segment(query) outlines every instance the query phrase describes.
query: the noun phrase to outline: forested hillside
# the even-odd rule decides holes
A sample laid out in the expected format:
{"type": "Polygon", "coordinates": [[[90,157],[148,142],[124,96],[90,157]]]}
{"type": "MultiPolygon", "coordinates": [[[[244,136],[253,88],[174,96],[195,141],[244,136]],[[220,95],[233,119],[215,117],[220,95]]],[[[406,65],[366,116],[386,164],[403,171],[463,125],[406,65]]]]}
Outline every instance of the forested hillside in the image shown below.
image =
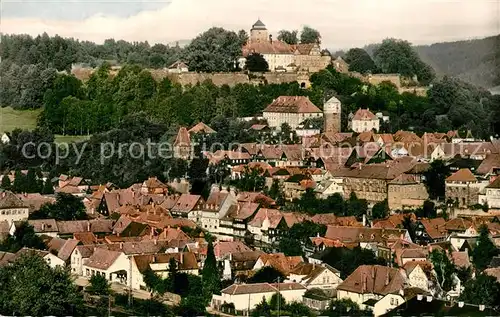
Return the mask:
{"type": "MultiPolygon", "coordinates": [[[[478,86],[489,88],[500,85],[500,35],[481,39],[452,42],[437,43],[430,45],[413,46],[423,62],[431,66],[439,77],[446,75],[455,77],[478,86]]],[[[363,48],[369,55],[373,57],[376,49],[381,44],[370,44],[363,48]]]]}
{"type": "Polygon", "coordinates": [[[474,40],[440,43],[424,46],[416,46],[415,48],[423,61],[432,66],[438,75],[446,75],[455,76],[470,83],[488,88],[495,86],[500,84],[500,35],[497,36],[474,40]]]}

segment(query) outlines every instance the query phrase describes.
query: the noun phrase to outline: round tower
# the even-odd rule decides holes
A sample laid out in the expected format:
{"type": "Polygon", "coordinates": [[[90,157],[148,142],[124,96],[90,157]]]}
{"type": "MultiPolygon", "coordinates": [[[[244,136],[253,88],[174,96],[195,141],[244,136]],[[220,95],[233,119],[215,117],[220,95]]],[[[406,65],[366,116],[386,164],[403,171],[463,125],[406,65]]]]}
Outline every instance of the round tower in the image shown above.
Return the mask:
{"type": "Polygon", "coordinates": [[[257,21],[252,27],[250,31],[250,42],[256,43],[269,41],[269,38],[268,31],[264,23],[259,19],[257,21]]]}
{"type": "Polygon", "coordinates": [[[341,103],[336,97],[332,97],[325,103],[323,108],[324,126],[324,132],[328,132],[335,133],[341,132],[341,103]]]}

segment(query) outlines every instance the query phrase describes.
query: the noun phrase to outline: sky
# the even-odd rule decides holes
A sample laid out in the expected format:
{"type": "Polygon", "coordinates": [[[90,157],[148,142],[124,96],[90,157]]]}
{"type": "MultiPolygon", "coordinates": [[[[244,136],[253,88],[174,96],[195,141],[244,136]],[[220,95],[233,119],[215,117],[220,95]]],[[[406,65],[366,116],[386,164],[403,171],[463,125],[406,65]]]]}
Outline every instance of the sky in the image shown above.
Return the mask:
{"type": "Polygon", "coordinates": [[[271,33],[275,34],[282,29],[301,29],[305,24],[318,29],[322,35],[323,46],[332,49],[342,49],[376,43],[388,37],[401,38],[416,44],[423,44],[483,37],[500,34],[500,0],[120,0],[1,0],[0,32],[36,35],[46,32],[50,35],[58,34],[64,37],[70,37],[102,43],[107,38],[123,39],[129,41],[147,41],[151,43],[170,43],[180,40],[188,40],[215,25],[234,30],[244,29],[248,31],[253,23],[259,18],[264,22],[271,33]]]}

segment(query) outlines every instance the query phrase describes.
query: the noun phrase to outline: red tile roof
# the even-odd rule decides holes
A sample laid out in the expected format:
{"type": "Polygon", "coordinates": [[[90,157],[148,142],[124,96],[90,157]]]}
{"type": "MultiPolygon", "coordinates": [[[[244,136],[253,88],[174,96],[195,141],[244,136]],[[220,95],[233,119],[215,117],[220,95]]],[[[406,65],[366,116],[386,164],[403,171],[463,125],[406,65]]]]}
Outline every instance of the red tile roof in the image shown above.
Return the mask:
{"type": "Polygon", "coordinates": [[[475,182],[478,180],[468,168],[463,168],[454,173],[445,180],[448,182],[456,181],[467,182],[475,182]]]}
{"type": "Polygon", "coordinates": [[[362,265],[356,269],[353,273],[346,278],[343,283],[338,286],[337,290],[342,290],[360,294],[370,294],[385,295],[396,292],[404,288],[406,284],[405,278],[398,269],[377,265],[362,265]]]}
{"type": "Polygon", "coordinates": [[[191,142],[190,141],[190,136],[186,128],[185,127],[181,127],[179,130],[173,145],[176,146],[190,146],[191,142]]]}
{"type": "Polygon", "coordinates": [[[200,133],[211,134],[216,133],[216,131],[209,127],[209,126],[202,122],[200,122],[197,124],[188,131],[190,133],[195,133],[193,134],[200,133]]]}
{"type": "Polygon", "coordinates": [[[278,40],[274,40],[271,42],[267,41],[259,42],[250,42],[245,45],[242,49],[242,55],[245,57],[253,53],[268,54],[293,54],[292,47],[286,43],[278,40]]]}
{"type": "Polygon", "coordinates": [[[300,96],[280,96],[267,106],[264,112],[292,113],[321,113],[322,111],[310,101],[308,97],[300,96]]]}
{"type": "Polygon", "coordinates": [[[378,120],[378,118],[368,109],[361,109],[361,108],[357,110],[353,118],[353,120],[378,120]]]}

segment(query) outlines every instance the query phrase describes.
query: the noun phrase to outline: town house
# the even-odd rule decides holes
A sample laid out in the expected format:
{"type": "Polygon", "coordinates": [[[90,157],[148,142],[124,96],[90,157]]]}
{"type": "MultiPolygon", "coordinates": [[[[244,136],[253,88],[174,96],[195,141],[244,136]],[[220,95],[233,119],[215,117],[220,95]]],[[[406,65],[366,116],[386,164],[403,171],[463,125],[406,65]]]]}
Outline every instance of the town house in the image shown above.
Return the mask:
{"type": "Polygon", "coordinates": [[[469,169],[465,168],[458,171],[454,173],[446,179],[446,199],[455,202],[458,207],[467,207],[478,203],[478,198],[480,189],[480,185],[476,177],[472,173],[469,169]]]}
{"type": "Polygon", "coordinates": [[[145,255],[135,255],[130,258],[132,271],[132,289],[136,289],[147,290],[143,275],[149,268],[160,277],[163,278],[167,278],[169,274],[169,267],[171,259],[175,261],[177,270],[178,272],[187,274],[198,275],[199,271],[197,260],[195,254],[190,252],[181,252],[177,253],[164,253],[145,255]]]}
{"type": "Polygon", "coordinates": [[[423,206],[424,201],[428,199],[429,197],[427,190],[424,184],[416,180],[414,176],[409,174],[402,174],[388,182],[388,201],[389,209],[393,210],[416,209],[423,206]]]}
{"type": "Polygon", "coordinates": [[[308,289],[315,288],[320,288],[328,294],[333,295],[337,286],[343,282],[340,276],[340,272],[327,264],[322,264],[306,263],[302,262],[297,265],[290,273],[287,278],[288,280],[300,283],[308,289]]]}
{"type": "Polygon", "coordinates": [[[20,221],[27,220],[29,215],[29,207],[23,203],[23,201],[10,191],[0,192],[0,221],[7,221],[9,225],[16,221],[20,221]]]}
{"type": "Polygon", "coordinates": [[[377,302],[386,295],[392,293],[397,292],[405,287],[407,283],[404,275],[398,269],[377,265],[361,265],[337,287],[337,299],[349,299],[358,304],[362,309],[367,308],[373,305],[370,300],[377,302]]]}
{"type": "Polygon", "coordinates": [[[230,191],[230,192],[225,189],[219,190],[218,186],[214,186],[209,196],[206,201],[201,213],[201,220],[200,224],[202,228],[207,230],[213,233],[219,233],[228,235],[232,235],[234,233],[230,228],[226,227],[220,228],[220,219],[224,218],[228,213],[231,207],[237,204],[236,197],[234,191],[230,191]]]}
{"type": "Polygon", "coordinates": [[[263,113],[263,117],[267,120],[270,127],[280,129],[282,124],[286,123],[293,129],[297,129],[302,122],[307,119],[322,118],[323,114],[321,110],[310,101],[308,97],[300,96],[280,96],[264,109],[263,113]]]}
{"type": "Polygon", "coordinates": [[[237,314],[239,315],[248,314],[264,299],[268,302],[272,296],[279,292],[280,294],[287,303],[294,302],[300,302],[306,290],[305,287],[298,283],[256,283],[254,284],[234,284],[222,290],[220,295],[214,294],[212,298],[211,307],[217,310],[220,310],[223,304],[233,304],[237,314]]]}
{"type": "Polygon", "coordinates": [[[365,199],[369,202],[374,203],[382,201],[388,198],[388,183],[393,180],[411,167],[403,163],[396,163],[391,165],[381,164],[375,164],[365,165],[359,164],[357,167],[340,169],[332,172],[332,176],[336,177],[343,178],[343,189],[345,197],[349,197],[351,193],[355,193],[358,199],[365,199]]]}
{"type": "Polygon", "coordinates": [[[380,123],[379,118],[372,113],[369,109],[358,109],[354,115],[350,123],[350,128],[355,132],[359,133],[374,130],[378,132],[380,128],[380,123]]]}

